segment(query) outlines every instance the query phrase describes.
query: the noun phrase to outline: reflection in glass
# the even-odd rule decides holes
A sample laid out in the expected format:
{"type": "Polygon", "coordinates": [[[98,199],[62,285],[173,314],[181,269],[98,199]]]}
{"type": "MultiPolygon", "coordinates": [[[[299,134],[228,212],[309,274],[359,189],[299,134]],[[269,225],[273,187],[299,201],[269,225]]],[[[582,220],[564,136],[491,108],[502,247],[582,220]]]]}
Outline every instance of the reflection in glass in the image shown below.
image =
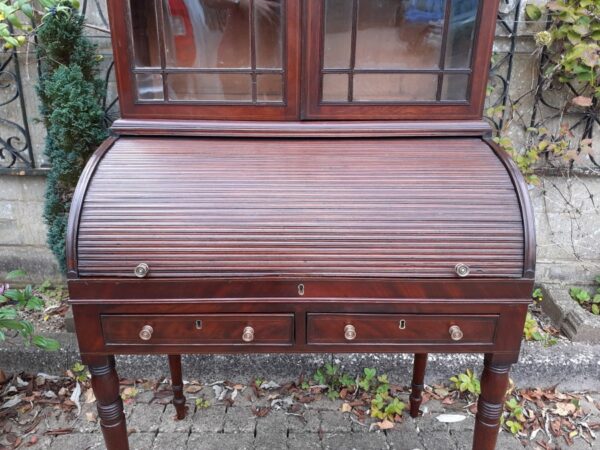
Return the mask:
{"type": "Polygon", "coordinates": [[[391,101],[430,101],[436,99],[437,87],[437,75],[425,74],[356,74],[354,77],[354,101],[361,101],[387,102],[391,101]]]}
{"type": "Polygon", "coordinates": [[[347,0],[326,0],[325,5],[325,30],[323,64],[324,68],[350,68],[351,44],[352,16],[352,2],[347,0]]]}
{"type": "Polygon", "coordinates": [[[141,101],[160,101],[164,100],[163,85],[162,76],[159,74],[143,73],[139,73],[135,75],[137,90],[137,98],[141,101]]]}
{"type": "Polygon", "coordinates": [[[471,56],[473,44],[473,39],[479,0],[461,0],[452,2],[451,7],[450,27],[448,33],[445,64],[446,68],[469,68],[471,65],[471,56]]]}
{"type": "Polygon", "coordinates": [[[469,76],[462,74],[445,74],[444,77],[442,91],[441,100],[454,100],[458,101],[467,99],[467,89],[469,81],[469,76]]]}
{"type": "Polygon", "coordinates": [[[358,16],[356,46],[356,68],[410,68],[414,69],[439,67],[445,9],[445,0],[388,0],[366,1],[358,1],[358,16]]]}
{"type": "Polygon", "coordinates": [[[158,34],[156,14],[154,3],[146,0],[131,0],[130,6],[133,43],[134,62],[136,67],[160,67],[160,62],[158,44],[158,34]]]}
{"type": "MultiPolygon", "coordinates": [[[[252,45],[250,21],[249,0],[164,0],[165,9],[165,29],[166,67],[227,68],[250,68],[252,64],[252,45]]],[[[254,0],[254,40],[256,48],[256,62],[258,67],[281,68],[281,46],[282,42],[281,19],[281,0],[254,0]]]]}
{"type": "Polygon", "coordinates": [[[344,74],[325,74],[323,77],[323,101],[338,102],[348,102],[348,75],[344,74]]]}
{"type": "Polygon", "coordinates": [[[251,76],[247,74],[200,73],[182,73],[174,74],[172,73],[167,75],[167,81],[169,96],[169,100],[182,101],[210,101],[217,102],[221,101],[240,102],[247,102],[252,100],[251,89],[251,76]]]}
{"type": "Polygon", "coordinates": [[[282,75],[267,74],[262,75],[257,75],[257,102],[280,102],[283,100],[282,83],[282,75]]]}

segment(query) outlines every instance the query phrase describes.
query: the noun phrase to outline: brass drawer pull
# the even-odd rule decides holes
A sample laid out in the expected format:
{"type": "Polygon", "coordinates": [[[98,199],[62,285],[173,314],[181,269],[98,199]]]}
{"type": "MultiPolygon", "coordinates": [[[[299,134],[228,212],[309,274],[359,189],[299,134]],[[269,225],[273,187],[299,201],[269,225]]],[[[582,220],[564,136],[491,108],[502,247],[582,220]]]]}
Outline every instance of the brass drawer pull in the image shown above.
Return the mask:
{"type": "Polygon", "coordinates": [[[462,278],[467,277],[470,273],[470,267],[466,264],[462,263],[458,263],[455,267],[455,271],[458,276],[462,278]]]}
{"type": "Polygon", "coordinates": [[[242,338],[243,342],[252,342],[254,339],[254,328],[250,326],[246,326],[243,331],[242,338]]]}
{"type": "Polygon", "coordinates": [[[461,341],[464,335],[462,331],[458,325],[454,325],[449,328],[449,332],[452,340],[455,341],[461,341]]]}
{"type": "Polygon", "coordinates": [[[355,339],[357,335],[356,330],[354,326],[350,324],[349,324],[344,327],[344,336],[346,340],[351,341],[355,339]]]}
{"type": "Polygon", "coordinates": [[[145,325],[141,330],[139,334],[140,339],[147,341],[151,339],[153,332],[153,327],[149,325],[145,325]]]}
{"type": "Polygon", "coordinates": [[[135,276],[139,278],[143,278],[146,277],[150,269],[148,264],[144,263],[139,263],[136,267],[134,271],[135,276]]]}

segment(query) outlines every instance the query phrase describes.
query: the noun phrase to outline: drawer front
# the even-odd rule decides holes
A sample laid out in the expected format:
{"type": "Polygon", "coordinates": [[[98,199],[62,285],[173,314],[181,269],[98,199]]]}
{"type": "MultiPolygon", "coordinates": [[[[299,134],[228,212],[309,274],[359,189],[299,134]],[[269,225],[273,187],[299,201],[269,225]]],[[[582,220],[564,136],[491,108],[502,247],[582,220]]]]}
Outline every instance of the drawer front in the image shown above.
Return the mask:
{"type": "Polygon", "coordinates": [[[294,314],[247,314],[243,315],[221,314],[186,314],[184,315],[102,315],[101,319],[104,339],[107,345],[130,344],[150,345],[173,344],[198,345],[244,345],[248,346],[265,345],[292,345],[294,333],[294,314]]]}
{"type": "Polygon", "coordinates": [[[307,344],[399,344],[408,343],[453,344],[490,344],[494,343],[498,315],[425,315],[403,314],[329,314],[309,313],[307,317],[307,344]]]}

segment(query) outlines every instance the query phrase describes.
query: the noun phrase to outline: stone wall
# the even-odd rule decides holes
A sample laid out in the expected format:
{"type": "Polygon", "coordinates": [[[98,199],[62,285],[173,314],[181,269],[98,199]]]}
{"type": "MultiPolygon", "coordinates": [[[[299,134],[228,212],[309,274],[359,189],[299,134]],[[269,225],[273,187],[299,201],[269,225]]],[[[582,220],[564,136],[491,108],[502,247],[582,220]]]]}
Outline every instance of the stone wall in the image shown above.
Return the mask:
{"type": "MultiPolygon", "coordinates": [[[[589,283],[600,271],[600,173],[585,161],[575,171],[563,170],[567,175],[557,176],[553,175],[543,176],[540,186],[532,186],[530,191],[535,207],[536,224],[538,244],[538,264],[537,277],[540,282],[553,282],[573,284],[589,283]]],[[[61,278],[52,255],[45,245],[45,227],[41,218],[45,177],[43,168],[45,164],[43,153],[44,129],[36,120],[39,116],[34,88],[36,74],[35,59],[31,55],[21,54],[21,70],[23,74],[24,86],[23,94],[25,98],[36,164],[40,169],[18,177],[19,169],[8,174],[0,172],[0,280],[3,272],[18,268],[26,269],[35,281],[61,278]]],[[[531,37],[540,27],[535,24],[519,24],[511,76],[510,99],[517,99],[526,94],[535,82],[539,55],[535,50],[531,37]]],[[[105,57],[105,68],[110,64],[111,58],[108,36],[100,31],[90,30],[105,57]]],[[[95,5],[102,2],[88,2],[87,16],[89,21],[101,28],[105,27],[105,13],[97,10],[95,5]]],[[[510,50],[510,35],[499,26],[495,50],[499,56],[510,50]]],[[[13,102],[9,108],[0,107],[0,118],[10,118],[17,120],[20,113],[13,102]]],[[[526,97],[520,101],[517,113],[526,119],[532,108],[531,99],[526,97]]],[[[507,132],[518,142],[523,142],[522,127],[508,126],[507,132]]],[[[5,138],[12,131],[0,125],[0,137],[5,138]]],[[[110,77],[110,96],[114,96],[114,80],[110,77]]],[[[596,132],[595,152],[599,148],[596,132]]]]}

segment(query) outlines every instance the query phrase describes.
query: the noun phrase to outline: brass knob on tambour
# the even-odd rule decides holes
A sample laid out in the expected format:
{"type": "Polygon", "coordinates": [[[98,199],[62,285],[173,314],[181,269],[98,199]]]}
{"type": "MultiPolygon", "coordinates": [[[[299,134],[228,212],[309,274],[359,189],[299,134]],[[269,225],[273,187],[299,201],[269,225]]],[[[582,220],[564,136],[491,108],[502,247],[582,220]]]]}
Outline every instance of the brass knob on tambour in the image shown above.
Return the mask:
{"type": "Polygon", "coordinates": [[[145,325],[141,330],[139,334],[140,339],[147,341],[151,339],[153,332],[153,327],[149,325],[145,325]]]}
{"type": "Polygon", "coordinates": [[[345,339],[350,341],[355,339],[357,335],[356,330],[354,326],[350,324],[349,324],[344,327],[344,335],[345,339]]]}
{"type": "Polygon", "coordinates": [[[135,276],[139,278],[145,278],[148,273],[150,269],[147,263],[141,263],[136,266],[136,267],[134,271],[135,276]]]}
{"type": "Polygon", "coordinates": [[[460,277],[467,277],[470,273],[470,267],[466,264],[462,263],[458,263],[457,265],[456,263],[455,270],[456,274],[460,277]]]}
{"type": "Polygon", "coordinates": [[[452,325],[449,329],[449,333],[450,335],[452,340],[456,341],[460,341],[463,337],[464,335],[462,331],[459,326],[455,325],[452,325]]]}
{"type": "Polygon", "coordinates": [[[242,340],[245,342],[252,342],[254,339],[254,328],[250,326],[248,326],[244,328],[242,336],[242,340]]]}

